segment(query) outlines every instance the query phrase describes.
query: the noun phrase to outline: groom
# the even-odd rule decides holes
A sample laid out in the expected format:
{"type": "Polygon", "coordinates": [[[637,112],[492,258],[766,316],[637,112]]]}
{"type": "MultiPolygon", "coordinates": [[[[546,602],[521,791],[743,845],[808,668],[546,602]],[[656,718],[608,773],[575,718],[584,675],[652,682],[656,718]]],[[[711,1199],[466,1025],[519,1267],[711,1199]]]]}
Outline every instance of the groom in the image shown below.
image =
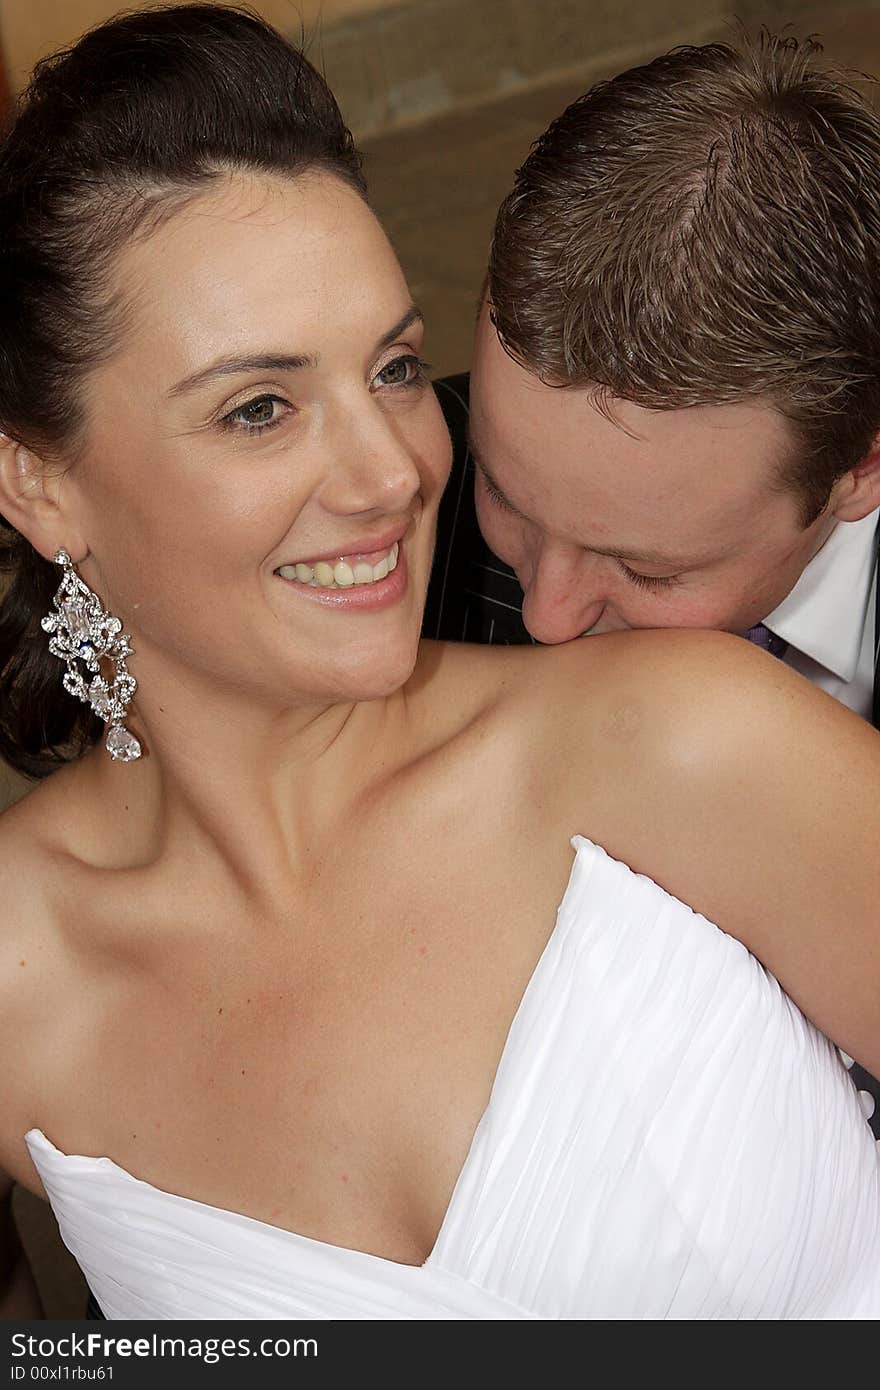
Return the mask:
{"type": "MultiPolygon", "coordinates": [[[[452,481],[444,499],[424,631],[426,636],[483,642],[556,642],[615,629],[670,626],[726,629],[755,641],[862,716],[880,725],[880,681],[876,682],[878,512],[880,493],[880,120],[851,89],[819,68],[812,46],[767,39],[758,46],[683,48],[592,90],[567,109],[536,143],[498,214],[470,381],[470,429],[466,377],[435,383],[457,445],[452,481]]],[[[856,1082],[880,1138],[880,1087],[856,1067],[856,1082]]]]}

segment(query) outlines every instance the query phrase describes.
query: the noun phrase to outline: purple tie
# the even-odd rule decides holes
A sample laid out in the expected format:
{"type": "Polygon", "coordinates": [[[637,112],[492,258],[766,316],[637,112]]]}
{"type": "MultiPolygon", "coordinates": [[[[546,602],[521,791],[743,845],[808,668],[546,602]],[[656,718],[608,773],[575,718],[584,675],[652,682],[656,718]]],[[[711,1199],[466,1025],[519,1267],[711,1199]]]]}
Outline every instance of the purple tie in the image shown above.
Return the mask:
{"type": "Polygon", "coordinates": [[[788,643],[771,631],[763,624],[758,624],[748,630],[743,634],[747,640],[767,651],[775,657],[783,658],[788,648],[788,643]]]}

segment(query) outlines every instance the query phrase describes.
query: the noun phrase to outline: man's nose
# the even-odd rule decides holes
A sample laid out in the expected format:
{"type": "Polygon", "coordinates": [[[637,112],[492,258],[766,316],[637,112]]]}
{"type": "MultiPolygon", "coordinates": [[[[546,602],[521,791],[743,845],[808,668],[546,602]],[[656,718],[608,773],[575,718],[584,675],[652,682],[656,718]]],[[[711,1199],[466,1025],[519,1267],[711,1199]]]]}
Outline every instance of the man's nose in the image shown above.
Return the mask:
{"type": "Polygon", "coordinates": [[[537,641],[546,644],[558,644],[579,637],[599,621],[605,608],[606,595],[595,565],[589,563],[581,548],[565,545],[543,545],[539,553],[532,578],[525,592],[522,613],[526,628],[537,641]]]}

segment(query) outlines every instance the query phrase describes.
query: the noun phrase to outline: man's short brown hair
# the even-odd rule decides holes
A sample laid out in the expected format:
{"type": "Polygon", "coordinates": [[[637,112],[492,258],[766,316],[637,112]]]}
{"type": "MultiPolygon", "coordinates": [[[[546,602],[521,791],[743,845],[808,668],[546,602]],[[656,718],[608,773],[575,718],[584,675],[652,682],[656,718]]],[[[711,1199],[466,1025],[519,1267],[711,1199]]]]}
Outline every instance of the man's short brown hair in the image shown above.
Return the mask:
{"type": "Polygon", "coordinates": [[[601,400],[615,397],[660,410],[764,398],[794,422],[796,446],[779,482],[801,492],[805,526],[824,508],[834,482],[867,454],[880,425],[880,119],[844,75],[817,66],[818,44],[764,35],[756,41],[681,48],[595,87],[568,107],[536,142],[499,211],[490,257],[488,285],[493,322],[508,353],[549,383],[592,387],[601,400]]]}

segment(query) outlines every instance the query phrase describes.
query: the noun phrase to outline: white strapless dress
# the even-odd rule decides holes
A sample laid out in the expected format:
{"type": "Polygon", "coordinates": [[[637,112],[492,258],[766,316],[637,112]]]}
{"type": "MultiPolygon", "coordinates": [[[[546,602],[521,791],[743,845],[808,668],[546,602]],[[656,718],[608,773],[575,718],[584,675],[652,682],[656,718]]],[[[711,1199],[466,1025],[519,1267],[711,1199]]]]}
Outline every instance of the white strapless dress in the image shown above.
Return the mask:
{"type": "Polygon", "coordinates": [[[511,1026],[492,1090],[434,1247],[424,1266],[414,1267],[328,1244],[155,1188],[103,1157],[66,1156],[35,1128],[25,1137],[62,1232],[107,1317],[117,1319],[863,1319],[880,1317],[880,1156],[855,1090],[833,1046],[810,1025],[764,968],[737,942],[656,885],[577,836],[575,862],[554,928],[511,1026]]]}

